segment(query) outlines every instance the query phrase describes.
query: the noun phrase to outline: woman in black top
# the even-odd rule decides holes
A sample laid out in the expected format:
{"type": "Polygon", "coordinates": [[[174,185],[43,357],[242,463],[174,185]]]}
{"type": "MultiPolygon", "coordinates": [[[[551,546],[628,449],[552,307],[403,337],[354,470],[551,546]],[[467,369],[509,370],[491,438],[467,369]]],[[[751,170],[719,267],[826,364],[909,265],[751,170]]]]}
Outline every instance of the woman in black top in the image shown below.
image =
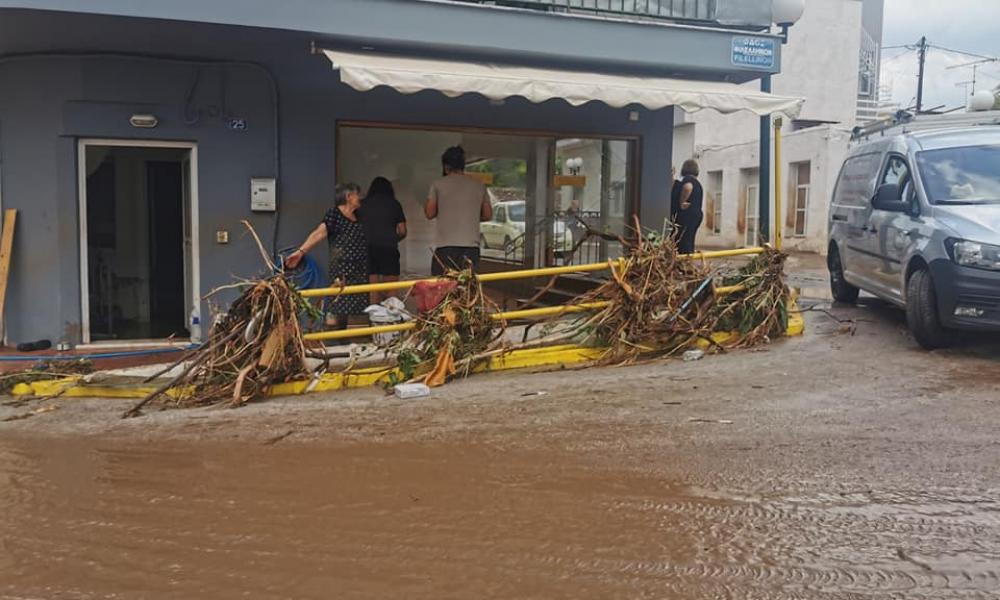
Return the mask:
{"type": "MultiPolygon", "coordinates": [[[[355,184],[343,184],[336,187],[336,207],[328,210],[322,221],[299,248],[285,259],[286,268],[295,268],[307,252],[326,238],[329,248],[328,276],[331,286],[368,284],[368,258],[367,243],[363,227],[355,214],[360,205],[360,187],[355,184]]],[[[364,314],[364,310],[369,304],[369,294],[342,294],[334,297],[327,305],[327,325],[337,329],[345,329],[348,323],[348,316],[364,314]]]]}
{"type": "Polygon", "coordinates": [[[689,159],[682,164],[678,206],[679,210],[676,221],[680,231],[678,242],[679,253],[688,254],[695,252],[695,240],[697,232],[703,221],[703,188],[697,178],[699,174],[699,165],[695,160],[689,159]]]}
{"type": "MultiPolygon", "coordinates": [[[[395,195],[391,182],[383,177],[375,177],[372,182],[357,214],[364,228],[368,245],[369,279],[371,283],[398,281],[400,274],[400,253],[397,244],[407,236],[406,220],[403,210],[395,195]]],[[[376,304],[382,301],[388,294],[376,292],[372,294],[372,303],[376,304]]]]}

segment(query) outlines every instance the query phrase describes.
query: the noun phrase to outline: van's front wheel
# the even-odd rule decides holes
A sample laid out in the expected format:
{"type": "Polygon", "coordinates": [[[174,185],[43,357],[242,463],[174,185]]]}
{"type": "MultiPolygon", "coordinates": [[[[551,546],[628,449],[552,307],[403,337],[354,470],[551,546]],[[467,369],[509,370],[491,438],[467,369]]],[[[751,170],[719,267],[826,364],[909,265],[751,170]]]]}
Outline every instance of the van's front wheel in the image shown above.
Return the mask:
{"type": "Polygon", "coordinates": [[[840,303],[851,304],[856,303],[859,296],[860,290],[848,282],[844,276],[842,261],[836,246],[831,245],[828,256],[828,268],[830,275],[830,284],[832,295],[835,301],[840,303]]]}
{"type": "Polygon", "coordinates": [[[907,283],[906,313],[908,326],[919,345],[925,349],[930,350],[947,347],[951,344],[951,336],[940,324],[936,294],[930,273],[925,269],[920,269],[913,273],[907,283]]]}

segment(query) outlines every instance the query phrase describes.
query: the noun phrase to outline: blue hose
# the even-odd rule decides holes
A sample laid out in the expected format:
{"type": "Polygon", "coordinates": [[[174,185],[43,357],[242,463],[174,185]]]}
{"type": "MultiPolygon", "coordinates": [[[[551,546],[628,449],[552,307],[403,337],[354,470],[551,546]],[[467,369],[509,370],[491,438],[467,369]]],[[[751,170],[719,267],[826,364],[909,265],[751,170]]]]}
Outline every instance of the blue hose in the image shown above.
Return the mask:
{"type": "Polygon", "coordinates": [[[0,362],[42,362],[58,360],[92,360],[149,356],[192,350],[198,347],[198,344],[193,344],[183,347],[159,348],[143,350],[100,353],[84,355],[73,355],[69,354],[25,356],[17,355],[0,355],[0,362]]]}

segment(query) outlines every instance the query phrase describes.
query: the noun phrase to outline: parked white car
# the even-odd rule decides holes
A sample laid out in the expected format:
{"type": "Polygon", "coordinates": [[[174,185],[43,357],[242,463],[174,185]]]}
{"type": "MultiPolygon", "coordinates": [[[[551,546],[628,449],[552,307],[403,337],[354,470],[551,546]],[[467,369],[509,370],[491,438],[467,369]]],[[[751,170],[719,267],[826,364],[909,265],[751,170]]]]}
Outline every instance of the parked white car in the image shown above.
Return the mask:
{"type": "MultiPolygon", "coordinates": [[[[508,201],[495,203],[493,207],[493,220],[480,223],[480,246],[485,249],[502,249],[507,252],[523,247],[525,228],[526,205],[525,201],[508,201]]],[[[553,224],[553,244],[555,252],[569,252],[573,246],[573,235],[562,220],[556,220],[553,224]]]]}

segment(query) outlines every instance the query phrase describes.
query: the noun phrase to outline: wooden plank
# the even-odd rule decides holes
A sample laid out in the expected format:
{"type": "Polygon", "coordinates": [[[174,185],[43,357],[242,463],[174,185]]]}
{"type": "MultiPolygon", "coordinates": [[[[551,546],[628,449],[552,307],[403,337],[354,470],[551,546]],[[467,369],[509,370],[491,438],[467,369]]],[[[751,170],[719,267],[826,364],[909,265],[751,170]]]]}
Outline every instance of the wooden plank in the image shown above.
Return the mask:
{"type": "Polygon", "coordinates": [[[7,209],[4,214],[2,233],[0,236],[0,340],[5,334],[5,322],[4,313],[7,288],[11,259],[17,213],[17,209],[7,209]]]}

